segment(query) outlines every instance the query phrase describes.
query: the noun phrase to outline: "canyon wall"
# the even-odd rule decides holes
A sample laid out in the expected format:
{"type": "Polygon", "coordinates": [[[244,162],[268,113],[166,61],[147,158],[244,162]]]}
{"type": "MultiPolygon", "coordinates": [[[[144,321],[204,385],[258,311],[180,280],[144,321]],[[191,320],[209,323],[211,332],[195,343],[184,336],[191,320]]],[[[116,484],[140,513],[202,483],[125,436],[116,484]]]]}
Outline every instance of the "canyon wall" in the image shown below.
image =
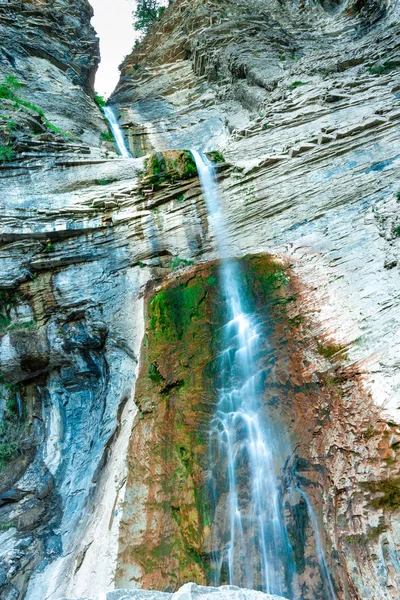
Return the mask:
{"type": "MultiPolygon", "coordinates": [[[[181,342],[160,347],[150,323],[157,293],[198,281],[201,289],[218,257],[198,179],[186,165],[184,149],[220,150],[217,174],[222,208],[227,217],[226,235],[236,256],[267,254],[284,267],[289,283],[278,292],[291,301],[270,308],[276,323],[271,338],[276,358],[275,385],[265,396],[277,422],[283,420],[297,450],[285,474],[295,473],[310,499],[338,598],[397,598],[399,585],[399,367],[399,166],[398,139],[400,112],[399,3],[368,0],[311,2],[175,0],[122,67],[121,80],[111,99],[135,159],[119,159],[100,135],[107,127],[93,99],[93,78],[99,54],[87,2],[11,2],[0,4],[1,50],[0,75],[7,84],[1,102],[2,125],[0,175],[0,255],[0,373],[1,398],[0,591],[6,600],[90,596],[121,586],[172,589],[190,579],[206,583],[207,528],[200,499],[204,446],[193,433],[207,419],[211,385],[202,371],[212,354],[209,317],[203,321],[198,343],[188,341],[193,374],[184,362],[181,342]],[[146,527],[154,513],[164,524],[150,534],[146,527]],[[169,484],[160,498],[154,473],[169,484]],[[161,544],[175,544],[175,554],[159,553],[161,544]],[[165,459],[165,438],[174,451],[165,459]],[[171,428],[182,416],[182,431],[171,428]],[[150,539],[153,554],[143,553],[150,539]],[[180,383],[190,378],[189,393],[180,383]],[[156,152],[145,166],[143,156],[156,152]],[[205,396],[199,408],[196,395],[205,396]]],[[[318,597],[318,570],[310,512],[299,494],[296,512],[304,518],[291,528],[305,592],[318,597]]],[[[259,306],[270,298],[264,289],[259,306]]]]}

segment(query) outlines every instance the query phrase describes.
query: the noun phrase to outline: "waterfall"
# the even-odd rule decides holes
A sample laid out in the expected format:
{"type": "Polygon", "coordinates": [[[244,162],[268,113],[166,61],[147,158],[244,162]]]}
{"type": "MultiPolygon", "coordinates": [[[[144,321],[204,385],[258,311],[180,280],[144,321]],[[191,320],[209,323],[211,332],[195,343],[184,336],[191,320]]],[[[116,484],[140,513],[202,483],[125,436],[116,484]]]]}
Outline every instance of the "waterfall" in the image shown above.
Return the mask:
{"type": "Polygon", "coordinates": [[[104,114],[109,124],[111,129],[119,152],[122,156],[127,158],[131,158],[132,156],[127,148],[123,134],[115,113],[112,107],[108,106],[103,107],[104,114]]]}
{"type": "Polygon", "coordinates": [[[269,348],[259,320],[251,309],[249,299],[242,282],[240,263],[231,256],[219,203],[213,165],[204,155],[192,150],[196,164],[209,215],[216,237],[219,254],[222,259],[220,270],[221,287],[226,304],[227,320],[222,332],[223,350],[219,358],[219,376],[217,408],[210,427],[210,495],[214,505],[214,521],[212,525],[212,540],[214,584],[227,583],[297,599],[301,598],[296,572],[294,556],[284,518],[279,477],[285,460],[292,452],[284,432],[270,422],[263,402],[263,391],[266,374],[259,361],[269,348]]]}

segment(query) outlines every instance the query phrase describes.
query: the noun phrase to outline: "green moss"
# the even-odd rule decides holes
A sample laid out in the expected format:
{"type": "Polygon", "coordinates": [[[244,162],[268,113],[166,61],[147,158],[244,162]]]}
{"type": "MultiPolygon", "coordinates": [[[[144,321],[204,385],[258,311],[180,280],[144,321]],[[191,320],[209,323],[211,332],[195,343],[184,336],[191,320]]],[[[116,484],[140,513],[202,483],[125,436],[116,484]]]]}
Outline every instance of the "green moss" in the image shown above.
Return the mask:
{"type": "Polygon", "coordinates": [[[395,227],[394,233],[396,237],[400,237],[400,225],[399,225],[395,227]]]}
{"type": "Polygon", "coordinates": [[[189,179],[197,175],[197,169],[191,152],[187,150],[182,150],[178,151],[170,151],[155,153],[145,160],[144,167],[144,182],[149,182],[157,189],[165,183],[175,183],[176,181],[189,179]]]}
{"type": "Polygon", "coordinates": [[[196,164],[192,155],[190,151],[185,150],[185,155],[186,159],[185,163],[184,174],[187,179],[198,176],[197,175],[197,169],[196,164]]]}
{"type": "Polygon", "coordinates": [[[187,266],[193,265],[195,261],[185,259],[183,258],[175,257],[171,262],[171,268],[174,270],[187,266]]]}
{"type": "Polygon", "coordinates": [[[158,384],[163,383],[164,379],[159,371],[159,370],[156,364],[152,363],[151,363],[149,367],[149,376],[152,381],[158,384]]]}
{"type": "Polygon", "coordinates": [[[43,110],[28,101],[20,98],[17,93],[18,88],[25,86],[17,80],[15,76],[9,74],[0,84],[0,98],[11,100],[15,103],[15,108],[20,109],[26,112],[33,111],[37,113],[41,118],[45,126],[56,133],[66,136],[67,134],[46,119],[43,110]]]}
{"type": "Polygon", "coordinates": [[[166,340],[175,339],[181,339],[190,325],[193,319],[197,316],[199,305],[205,297],[206,293],[200,281],[190,284],[182,284],[174,288],[167,289],[154,297],[149,306],[150,329],[155,332],[159,336],[163,336],[166,340]]]}
{"type": "Polygon", "coordinates": [[[399,64],[397,62],[393,61],[384,61],[386,62],[380,64],[376,64],[368,68],[369,73],[375,75],[383,75],[388,73],[392,71],[397,68],[398,68],[399,64]]]}
{"type": "Polygon", "coordinates": [[[225,159],[223,155],[218,151],[214,151],[207,153],[207,155],[213,163],[225,163],[225,159]]]}
{"type": "Polygon", "coordinates": [[[379,494],[379,496],[370,501],[370,505],[376,509],[385,509],[389,511],[400,510],[400,477],[395,478],[389,478],[374,482],[367,482],[361,485],[373,494],[379,494]]]}
{"type": "Polygon", "coordinates": [[[325,344],[320,343],[317,347],[319,354],[330,360],[331,359],[336,356],[338,358],[347,359],[346,346],[331,343],[325,344]]]}
{"type": "Polygon", "coordinates": [[[97,179],[96,182],[97,185],[108,185],[113,183],[119,180],[115,178],[111,178],[109,179],[97,179]]]}
{"type": "Polygon", "coordinates": [[[109,142],[113,142],[114,140],[113,134],[110,131],[106,130],[101,132],[101,139],[104,141],[109,142]]]}
{"type": "Polygon", "coordinates": [[[11,145],[0,145],[0,162],[8,162],[12,160],[13,156],[13,150],[11,145]]]}
{"type": "Polygon", "coordinates": [[[294,81],[288,86],[290,90],[293,90],[298,87],[302,86],[307,85],[307,82],[298,81],[294,81]]]}
{"type": "Polygon", "coordinates": [[[7,393],[6,408],[4,419],[0,426],[0,472],[6,468],[8,464],[14,460],[19,456],[23,454],[23,442],[26,436],[26,429],[23,416],[19,415],[17,396],[20,392],[18,384],[5,384],[5,388],[7,393]]]}
{"type": "Polygon", "coordinates": [[[384,533],[388,530],[388,526],[385,524],[381,524],[375,527],[368,527],[367,533],[357,534],[353,534],[346,536],[347,543],[352,546],[363,547],[367,543],[377,539],[384,533]]]}

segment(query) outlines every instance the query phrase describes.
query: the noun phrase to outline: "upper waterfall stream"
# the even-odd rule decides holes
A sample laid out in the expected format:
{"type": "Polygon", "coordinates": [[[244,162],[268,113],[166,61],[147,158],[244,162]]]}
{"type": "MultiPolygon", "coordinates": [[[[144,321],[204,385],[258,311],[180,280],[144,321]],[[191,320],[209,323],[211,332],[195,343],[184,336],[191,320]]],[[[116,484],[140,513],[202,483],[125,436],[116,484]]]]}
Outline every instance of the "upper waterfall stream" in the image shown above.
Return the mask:
{"type": "Polygon", "coordinates": [[[127,158],[131,158],[132,156],[127,147],[125,141],[122,131],[114,111],[112,107],[108,106],[103,106],[104,114],[109,124],[111,129],[119,152],[122,156],[127,158]]]}
{"type": "MultiPolygon", "coordinates": [[[[225,232],[224,221],[219,204],[213,164],[204,155],[192,150],[198,171],[210,218],[216,235],[218,250],[221,258],[220,279],[228,317],[223,333],[223,348],[219,358],[218,404],[210,429],[210,488],[214,506],[214,521],[212,525],[214,584],[228,583],[244,587],[260,589],[266,592],[297,599],[301,598],[296,572],[294,553],[285,522],[282,503],[282,487],[279,477],[284,463],[292,452],[286,434],[270,421],[263,403],[263,391],[266,377],[265,366],[260,363],[268,344],[260,320],[252,310],[250,300],[243,285],[239,262],[232,259],[225,232]]],[[[327,599],[334,600],[335,594],[328,574],[324,592],[327,599]]],[[[327,571],[323,552],[316,552],[321,572],[325,575],[327,571]]]]}

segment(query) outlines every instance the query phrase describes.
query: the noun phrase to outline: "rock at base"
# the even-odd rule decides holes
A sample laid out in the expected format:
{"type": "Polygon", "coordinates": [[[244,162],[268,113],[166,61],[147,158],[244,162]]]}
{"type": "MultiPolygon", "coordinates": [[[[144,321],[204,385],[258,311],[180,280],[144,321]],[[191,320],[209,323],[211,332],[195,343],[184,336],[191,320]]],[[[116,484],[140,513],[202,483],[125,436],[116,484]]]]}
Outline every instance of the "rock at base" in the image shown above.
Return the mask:
{"type": "Polygon", "coordinates": [[[218,587],[213,587],[199,586],[194,583],[187,583],[181,587],[175,594],[162,592],[137,589],[125,590],[116,590],[89,598],[82,598],[74,600],[128,600],[132,599],[137,600],[236,600],[288,600],[280,596],[266,594],[259,591],[244,589],[234,586],[229,585],[218,587]]]}

